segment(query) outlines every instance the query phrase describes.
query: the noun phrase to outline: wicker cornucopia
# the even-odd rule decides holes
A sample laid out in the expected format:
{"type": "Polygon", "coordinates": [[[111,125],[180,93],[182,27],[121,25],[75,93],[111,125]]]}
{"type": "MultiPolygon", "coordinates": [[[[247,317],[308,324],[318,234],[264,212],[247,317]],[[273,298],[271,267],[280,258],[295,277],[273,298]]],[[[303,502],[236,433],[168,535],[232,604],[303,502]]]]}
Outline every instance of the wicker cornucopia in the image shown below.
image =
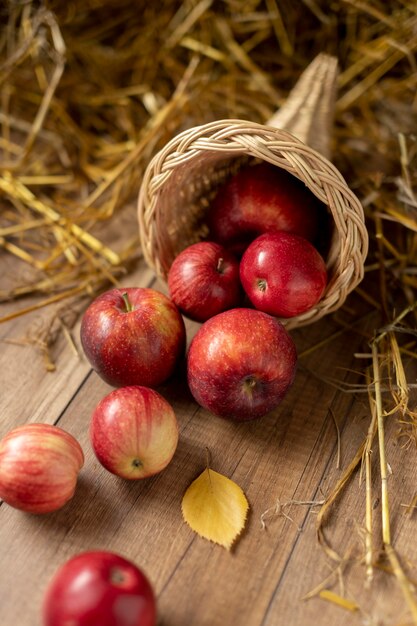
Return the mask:
{"type": "Polygon", "coordinates": [[[240,120],[222,120],[189,129],[175,137],[152,159],[145,173],[139,196],[138,209],[141,242],[145,259],[161,278],[165,278],[176,255],[188,245],[207,236],[208,230],[205,221],[207,212],[220,184],[243,163],[251,159],[263,160],[286,170],[298,178],[327,206],[332,222],[330,243],[326,259],[329,281],[325,292],[319,303],[306,313],[282,322],[289,328],[311,323],[340,307],[348,294],[362,280],[368,245],[368,238],[362,206],[339,172],[328,159],[337,69],[337,60],[321,53],[307,68],[292,91],[286,103],[266,125],[240,120]]]}

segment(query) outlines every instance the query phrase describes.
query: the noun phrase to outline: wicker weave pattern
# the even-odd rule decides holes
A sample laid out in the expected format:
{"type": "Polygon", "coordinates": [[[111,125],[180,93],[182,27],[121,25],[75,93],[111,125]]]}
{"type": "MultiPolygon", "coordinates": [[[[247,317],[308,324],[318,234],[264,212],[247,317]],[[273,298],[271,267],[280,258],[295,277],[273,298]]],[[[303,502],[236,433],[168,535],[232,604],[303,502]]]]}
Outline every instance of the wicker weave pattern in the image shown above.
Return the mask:
{"type": "Polygon", "coordinates": [[[267,161],[290,172],[298,178],[328,207],[334,222],[330,248],[326,263],[329,275],[329,281],[324,296],[315,307],[302,315],[282,321],[289,328],[306,325],[339,308],[348,295],[363,278],[364,264],[368,246],[368,238],[362,206],[337,169],[323,156],[284,130],[240,120],[221,120],[185,131],[174,138],[151,161],[145,174],[139,197],[138,209],[141,243],[146,261],[164,280],[175,256],[188,245],[205,235],[204,217],[218,186],[230,172],[237,157],[255,158],[267,161]]]}

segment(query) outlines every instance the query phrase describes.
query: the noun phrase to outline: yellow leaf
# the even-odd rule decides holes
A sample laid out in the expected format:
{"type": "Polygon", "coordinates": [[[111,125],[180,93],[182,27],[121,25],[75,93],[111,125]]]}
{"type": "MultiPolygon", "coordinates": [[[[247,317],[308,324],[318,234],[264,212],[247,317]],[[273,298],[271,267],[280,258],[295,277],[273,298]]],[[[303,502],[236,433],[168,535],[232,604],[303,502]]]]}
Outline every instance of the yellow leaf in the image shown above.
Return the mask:
{"type": "Polygon", "coordinates": [[[182,501],[182,511],[184,519],[195,532],[201,536],[223,546],[229,550],[237,537],[244,528],[249,505],[244,493],[236,483],[214,470],[208,468],[187,488],[182,501]]]}

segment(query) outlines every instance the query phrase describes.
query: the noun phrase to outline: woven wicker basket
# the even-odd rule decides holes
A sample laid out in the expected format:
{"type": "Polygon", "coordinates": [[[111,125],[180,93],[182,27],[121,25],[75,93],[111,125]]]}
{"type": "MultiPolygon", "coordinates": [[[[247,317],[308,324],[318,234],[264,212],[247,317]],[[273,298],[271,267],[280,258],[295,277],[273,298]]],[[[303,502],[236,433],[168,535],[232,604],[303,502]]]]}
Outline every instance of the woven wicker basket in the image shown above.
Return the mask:
{"type": "Polygon", "coordinates": [[[362,279],[368,244],[368,238],[362,206],[339,172],[326,157],[329,151],[337,73],[337,61],[332,57],[321,54],[306,69],[284,105],[266,126],[241,120],[222,120],[189,129],[175,137],[152,159],[145,173],[139,196],[138,213],[141,243],[145,259],[161,278],[165,279],[175,256],[187,246],[207,236],[206,215],[219,186],[244,163],[251,159],[264,160],[288,171],[298,178],[327,206],[332,218],[332,234],[326,262],[329,280],[324,296],[315,307],[302,315],[282,321],[289,328],[310,324],[340,307],[348,295],[362,279]]]}

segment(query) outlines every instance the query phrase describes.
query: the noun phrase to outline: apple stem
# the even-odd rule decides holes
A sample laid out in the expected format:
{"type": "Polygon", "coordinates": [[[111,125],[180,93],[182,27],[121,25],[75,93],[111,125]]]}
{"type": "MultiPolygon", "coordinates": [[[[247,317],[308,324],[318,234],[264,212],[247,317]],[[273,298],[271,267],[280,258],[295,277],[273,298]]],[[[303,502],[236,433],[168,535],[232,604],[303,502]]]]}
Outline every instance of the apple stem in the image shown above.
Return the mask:
{"type": "Polygon", "coordinates": [[[124,301],[126,309],[126,312],[130,312],[134,310],[134,309],[131,303],[127,292],[122,293],[122,297],[124,301]]]}
{"type": "Polygon", "coordinates": [[[221,256],[218,260],[216,269],[218,273],[223,274],[224,270],[224,260],[221,256]]]}

